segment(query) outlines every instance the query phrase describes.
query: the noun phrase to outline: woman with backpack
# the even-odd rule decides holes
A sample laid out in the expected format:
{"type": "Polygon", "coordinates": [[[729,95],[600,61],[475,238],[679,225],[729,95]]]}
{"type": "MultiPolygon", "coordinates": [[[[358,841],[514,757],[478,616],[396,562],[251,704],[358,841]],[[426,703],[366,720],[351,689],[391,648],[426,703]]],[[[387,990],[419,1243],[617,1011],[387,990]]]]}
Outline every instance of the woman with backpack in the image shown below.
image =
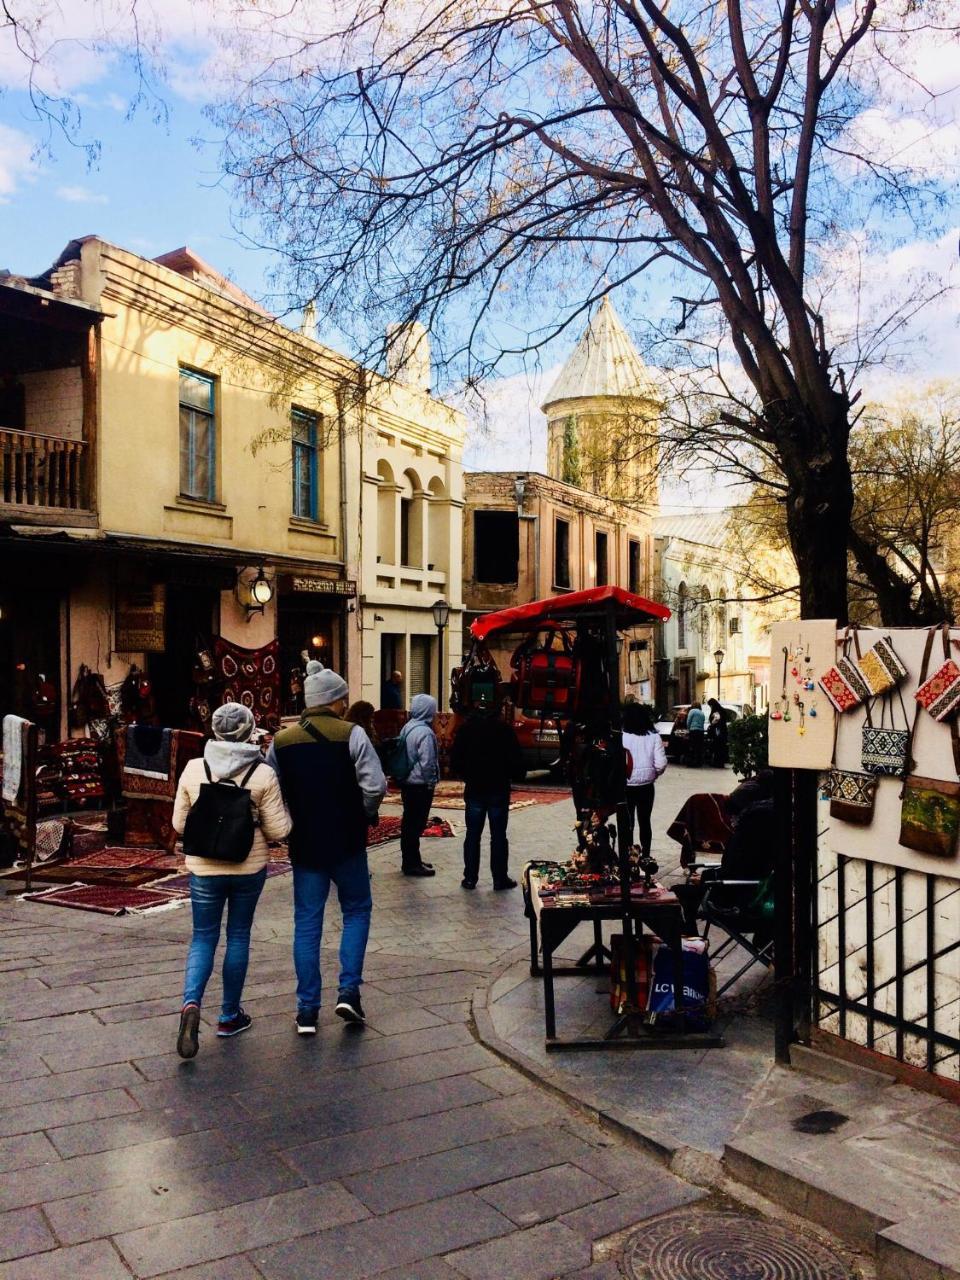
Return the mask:
{"type": "Polygon", "coordinates": [[[223,962],[223,995],[216,1036],[224,1038],[236,1035],[250,1027],[252,1019],[243,1010],[240,1003],[248,963],[250,935],[254,914],[266,878],[267,842],[286,838],[291,826],[276,773],[265,763],[259,747],[249,741],[256,725],[252,713],[240,703],[227,703],[212,713],[213,740],[207,741],[202,758],[188,762],[179,781],[173,815],[173,828],[184,837],[194,931],[187,957],[177,1050],[181,1057],[191,1058],[197,1054],[201,1001],[212,970],[220,935],[223,910],[227,906],[226,947],[223,962]]]}
{"type": "Polygon", "coordinates": [[[436,875],[433,866],[422,861],[420,851],[420,838],[429,817],[435,788],[439,778],[438,746],[432,724],[437,712],[437,700],[430,695],[422,693],[413,697],[410,708],[410,717],[401,730],[400,738],[405,750],[405,758],[398,773],[406,772],[404,777],[398,777],[403,805],[401,829],[401,847],[402,873],[407,876],[423,877],[436,875]]]}

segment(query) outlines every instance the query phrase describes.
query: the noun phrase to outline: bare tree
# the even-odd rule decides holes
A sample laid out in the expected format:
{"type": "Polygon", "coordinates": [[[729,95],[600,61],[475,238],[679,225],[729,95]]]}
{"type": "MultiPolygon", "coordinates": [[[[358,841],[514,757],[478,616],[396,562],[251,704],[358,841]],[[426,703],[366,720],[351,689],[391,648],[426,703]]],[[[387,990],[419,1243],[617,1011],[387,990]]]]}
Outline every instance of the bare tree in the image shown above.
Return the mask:
{"type": "MultiPolygon", "coordinates": [[[[447,357],[468,380],[508,353],[539,347],[605,293],[658,271],[678,281],[676,325],[694,356],[705,332],[717,334],[743,385],[718,408],[709,447],[771,459],[782,478],[789,540],[800,570],[800,602],[805,615],[846,617],[847,545],[854,496],[846,453],[859,374],[895,326],[889,318],[868,333],[831,313],[829,268],[851,226],[882,233],[884,215],[903,221],[933,214],[942,190],[884,153],[860,128],[865,110],[888,94],[903,47],[950,11],[935,0],[775,0],[747,7],[741,0],[510,0],[357,0],[334,7],[346,20],[322,37],[288,33],[309,26],[310,6],[293,0],[286,45],[218,117],[229,128],[224,158],[263,241],[284,253],[287,281],[300,299],[316,298],[328,318],[373,333],[384,315],[427,323],[447,357]],[[559,325],[525,333],[524,317],[536,296],[561,304],[559,325]]],[[[860,558],[879,595],[894,572],[885,555],[860,558]]]]}

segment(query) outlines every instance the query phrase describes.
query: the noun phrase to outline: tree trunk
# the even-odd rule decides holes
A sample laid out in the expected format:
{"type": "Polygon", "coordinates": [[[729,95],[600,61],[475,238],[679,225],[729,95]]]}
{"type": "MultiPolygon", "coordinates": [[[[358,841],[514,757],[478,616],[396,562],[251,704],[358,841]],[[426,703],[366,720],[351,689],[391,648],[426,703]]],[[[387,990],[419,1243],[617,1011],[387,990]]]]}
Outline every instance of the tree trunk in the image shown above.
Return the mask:
{"type": "Polygon", "coordinates": [[[815,465],[810,464],[802,468],[789,468],[796,473],[787,476],[789,487],[787,498],[787,528],[799,576],[801,616],[806,619],[835,618],[838,623],[846,623],[848,615],[847,547],[853,503],[853,487],[845,450],[838,450],[815,465]]]}

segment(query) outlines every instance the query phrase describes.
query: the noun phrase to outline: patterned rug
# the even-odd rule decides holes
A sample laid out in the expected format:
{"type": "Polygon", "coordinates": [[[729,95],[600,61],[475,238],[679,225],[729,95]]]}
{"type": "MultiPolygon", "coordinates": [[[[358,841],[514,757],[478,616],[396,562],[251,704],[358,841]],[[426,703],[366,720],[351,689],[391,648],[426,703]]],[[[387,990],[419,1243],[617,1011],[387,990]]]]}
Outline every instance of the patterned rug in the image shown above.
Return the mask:
{"type": "MultiPolygon", "coordinates": [[[[99,867],[86,868],[73,863],[62,863],[54,865],[39,864],[32,870],[32,881],[43,884],[71,884],[84,883],[92,885],[139,886],[155,880],[163,873],[152,867],[103,868],[99,867]]],[[[27,880],[26,870],[22,868],[9,873],[3,878],[14,880],[27,880]]]]}
{"type": "Polygon", "coordinates": [[[390,842],[399,838],[401,825],[401,818],[393,816],[383,816],[376,825],[368,828],[367,835],[367,847],[370,848],[390,842]]]}
{"type": "Polygon", "coordinates": [[[158,871],[176,871],[181,864],[176,855],[163,850],[138,847],[108,847],[98,853],[84,854],[72,859],[68,865],[74,867],[79,871],[89,868],[149,868],[158,871]]]}
{"type": "Polygon", "coordinates": [[[159,909],[169,909],[180,904],[184,899],[183,895],[169,893],[157,888],[146,888],[106,885],[93,885],[73,884],[23,896],[28,900],[40,903],[118,916],[128,913],[141,913],[159,909]]]}
{"type": "Polygon", "coordinates": [[[247,706],[254,716],[258,726],[276,728],[279,723],[280,672],[278,663],[279,641],[275,640],[258,649],[246,649],[217,637],[214,642],[217,677],[223,684],[222,702],[235,701],[247,706]]]}

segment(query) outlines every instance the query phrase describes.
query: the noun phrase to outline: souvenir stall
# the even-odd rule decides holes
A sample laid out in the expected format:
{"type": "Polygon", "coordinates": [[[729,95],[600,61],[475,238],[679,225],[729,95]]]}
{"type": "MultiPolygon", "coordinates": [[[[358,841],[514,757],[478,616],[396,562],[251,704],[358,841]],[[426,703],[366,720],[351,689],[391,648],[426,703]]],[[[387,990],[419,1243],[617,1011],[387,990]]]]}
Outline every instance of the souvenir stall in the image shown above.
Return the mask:
{"type": "Polygon", "coordinates": [[[515,637],[509,698],[528,715],[548,716],[562,724],[563,752],[577,812],[576,849],[566,862],[545,849],[544,860],[526,867],[523,886],[531,928],[531,967],[543,975],[546,1049],[714,1047],[723,1041],[709,1030],[707,982],[700,997],[692,996],[694,967],[706,968],[705,948],[694,939],[684,947],[680,901],[654,879],[658,865],[630,844],[619,688],[619,660],[623,633],[638,625],[668,619],[667,607],[609,585],[563,595],[483,615],[471,624],[474,648],[454,677],[456,704],[463,711],[489,704],[498,676],[486,643],[515,637]],[[561,1037],[557,1035],[555,978],[567,973],[603,972],[610,954],[603,945],[602,922],[617,921],[621,934],[613,939],[612,1023],[603,1037],[561,1037]],[[593,927],[593,944],[575,966],[555,967],[554,953],[581,923],[593,927]]]}
{"type": "Polygon", "coordinates": [[[797,795],[805,773],[818,787],[803,806],[815,813],[796,824],[801,838],[792,862],[799,869],[794,887],[795,974],[802,979],[805,1008],[798,1033],[828,1052],[901,1075],[907,1081],[960,1098],[960,853],[960,736],[957,717],[960,710],[960,631],[946,626],[920,629],[838,629],[832,619],[779,623],[772,632],[770,760],[797,795]]]}

